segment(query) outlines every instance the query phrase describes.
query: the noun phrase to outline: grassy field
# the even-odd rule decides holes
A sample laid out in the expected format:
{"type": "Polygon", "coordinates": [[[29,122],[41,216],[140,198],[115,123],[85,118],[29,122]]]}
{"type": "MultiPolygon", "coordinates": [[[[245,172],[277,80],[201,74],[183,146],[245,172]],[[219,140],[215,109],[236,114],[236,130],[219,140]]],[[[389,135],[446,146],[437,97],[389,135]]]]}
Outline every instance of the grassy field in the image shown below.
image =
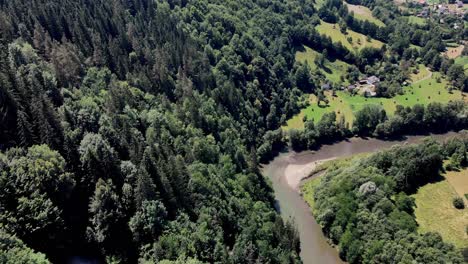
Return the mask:
{"type": "Polygon", "coordinates": [[[372,15],[372,11],[368,8],[364,6],[358,5],[354,5],[346,3],[347,7],[350,12],[354,12],[354,17],[360,20],[367,20],[379,26],[386,26],[383,22],[376,18],[372,15]]]}
{"type": "Polygon", "coordinates": [[[468,203],[468,199],[466,198],[465,194],[468,194],[468,169],[463,169],[465,170],[457,171],[451,171],[446,173],[446,178],[448,181],[453,187],[459,196],[464,198],[466,203],[468,203]]]}
{"type": "MultiPolygon", "coordinates": [[[[349,65],[345,62],[338,60],[333,61],[326,60],[324,64],[325,68],[320,68],[320,72],[321,72],[325,75],[327,80],[336,83],[341,83],[340,76],[344,76],[349,65]]],[[[304,46],[304,51],[297,52],[295,57],[297,62],[298,61],[303,63],[307,62],[313,71],[318,68],[315,63],[315,59],[319,54],[317,51],[313,50],[308,47],[304,46]]]]}
{"type": "Polygon", "coordinates": [[[370,38],[368,42],[368,37],[364,35],[348,29],[346,35],[341,32],[338,24],[327,23],[321,20],[321,24],[316,27],[317,31],[321,34],[325,34],[331,38],[333,42],[341,42],[344,46],[350,50],[358,50],[364,47],[370,47],[381,48],[383,45],[383,43],[377,40],[371,39],[370,38]],[[348,42],[348,37],[352,37],[352,43],[348,42]]]}
{"type": "Polygon", "coordinates": [[[414,16],[409,16],[408,19],[409,23],[415,24],[418,25],[425,25],[427,21],[426,20],[426,19],[420,17],[414,16]]]}
{"type": "Polygon", "coordinates": [[[454,208],[452,202],[453,197],[457,196],[457,191],[452,183],[459,182],[463,183],[466,189],[468,185],[468,170],[451,173],[447,174],[445,180],[439,182],[427,184],[419,189],[417,193],[413,195],[416,203],[415,214],[419,227],[418,231],[421,233],[430,232],[439,232],[445,241],[453,243],[457,248],[468,247],[468,237],[465,230],[468,220],[468,209],[459,210],[454,208]]]}
{"type": "Polygon", "coordinates": [[[420,64],[418,66],[419,72],[416,74],[411,74],[410,77],[412,82],[414,83],[422,80],[429,77],[431,73],[430,72],[424,65],[420,64]]]}
{"type": "MultiPolygon", "coordinates": [[[[317,122],[325,112],[335,111],[339,119],[341,115],[344,115],[346,121],[352,124],[354,117],[353,113],[361,109],[365,104],[376,104],[380,105],[386,110],[389,115],[393,114],[396,109],[396,105],[411,106],[418,104],[426,105],[431,102],[437,102],[446,103],[452,100],[459,100],[463,99],[461,91],[453,91],[453,93],[449,93],[446,88],[447,82],[443,78],[441,83],[437,83],[435,78],[441,74],[433,73],[431,77],[413,84],[409,87],[405,87],[405,95],[398,95],[393,98],[366,98],[360,95],[352,96],[347,92],[339,90],[334,98],[330,92],[325,93],[330,103],[326,106],[322,104],[318,107],[315,95],[310,95],[308,99],[311,104],[306,108],[302,109],[302,111],[286,122],[288,123],[282,128],[286,130],[293,128],[300,129],[304,128],[303,117],[306,116],[308,120],[314,119],[317,122]]],[[[466,102],[468,97],[464,97],[466,102]]]]}
{"type": "Polygon", "coordinates": [[[467,72],[468,74],[468,56],[461,56],[455,59],[455,63],[459,64],[464,66],[465,72],[467,72]]]}

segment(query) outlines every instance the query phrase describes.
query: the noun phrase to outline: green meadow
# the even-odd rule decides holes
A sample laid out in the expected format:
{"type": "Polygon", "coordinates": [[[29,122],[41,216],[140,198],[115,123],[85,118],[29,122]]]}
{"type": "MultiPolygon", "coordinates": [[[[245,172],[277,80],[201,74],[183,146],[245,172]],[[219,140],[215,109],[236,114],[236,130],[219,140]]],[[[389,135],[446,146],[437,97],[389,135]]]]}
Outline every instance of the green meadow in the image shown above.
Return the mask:
{"type": "Polygon", "coordinates": [[[337,114],[337,119],[344,115],[345,121],[352,124],[354,117],[354,113],[362,109],[364,105],[369,104],[381,105],[389,115],[394,113],[397,105],[410,106],[417,104],[427,105],[431,102],[437,102],[446,103],[452,100],[467,100],[460,91],[454,91],[450,94],[446,88],[448,82],[443,78],[439,84],[435,79],[441,74],[437,73],[433,73],[431,77],[424,79],[404,88],[404,94],[396,96],[392,98],[369,98],[359,95],[351,95],[345,91],[337,91],[336,96],[332,96],[332,92],[325,92],[330,104],[325,106],[323,102],[318,106],[316,95],[310,95],[305,99],[309,101],[309,106],[305,108],[299,113],[288,121],[283,129],[287,130],[292,128],[301,129],[304,127],[303,117],[307,117],[308,121],[312,119],[317,122],[325,113],[333,111],[337,114]]]}
{"type": "Polygon", "coordinates": [[[338,24],[333,24],[322,21],[320,25],[316,26],[317,31],[321,34],[327,35],[331,38],[333,42],[340,42],[347,48],[352,51],[353,50],[357,51],[365,47],[369,47],[380,48],[383,46],[383,42],[373,39],[367,37],[367,36],[351,30],[349,28],[346,33],[347,34],[342,33],[338,24]],[[351,42],[347,40],[351,37],[351,42]]]}
{"type": "Polygon", "coordinates": [[[304,46],[304,50],[296,53],[296,61],[303,63],[308,63],[312,70],[320,69],[318,70],[325,75],[328,80],[335,83],[341,83],[340,76],[344,76],[349,65],[345,62],[338,60],[333,61],[325,60],[324,67],[318,67],[315,62],[315,60],[320,53],[308,47],[304,46]]]}
{"type": "Polygon", "coordinates": [[[463,65],[463,66],[465,70],[465,72],[467,72],[468,74],[468,56],[461,56],[455,59],[455,63],[462,65],[463,65]]]}
{"type": "Polygon", "coordinates": [[[426,20],[426,19],[412,15],[408,17],[408,22],[412,24],[421,25],[425,25],[427,21],[426,20]]]}
{"type": "Polygon", "coordinates": [[[372,15],[372,11],[367,7],[359,5],[354,5],[346,3],[347,6],[349,11],[354,13],[354,17],[359,20],[366,20],[375,24],[382,27],[386,25],[380,20],[376,18],[372,15]]]}
{"type": "Polygon", "coordinates": [[[453,243],[456,247],[461,248],[468,247],[468,238],[465,229],[468,222],[468,209],[455,209],[452,203],[452,199],[457,196],[464,197],[458,194],[455,187],[450,181],[453,177],[461,180],[467,182],[468,178],[468,170],[465,169],[458,172],[450,172],[446,174],[444,180],[434,183],[430,183],[423,186],[413,195],[416,204],[415,211],[416,221],[419,223],[418,232],[422,233],[431,232],[436,232],[440,233],[444,240],[448,242],[453,243]]]}

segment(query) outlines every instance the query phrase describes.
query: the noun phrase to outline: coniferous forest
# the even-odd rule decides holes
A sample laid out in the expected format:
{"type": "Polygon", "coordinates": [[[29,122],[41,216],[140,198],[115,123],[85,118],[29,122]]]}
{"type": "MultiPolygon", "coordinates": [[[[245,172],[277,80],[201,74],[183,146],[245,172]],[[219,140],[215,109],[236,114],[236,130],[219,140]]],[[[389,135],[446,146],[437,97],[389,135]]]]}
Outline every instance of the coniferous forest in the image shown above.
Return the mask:
{"type": "MultiPolygon", "coordinates": [[[[336,0],[327,3],[335,13],[315,9],[313,0],[0,0],[0,263],[62,263],[70,256],[88,256],[110,263],[299,263],[299,239],[293,223],[285,222],[275,210],[275,200],[269,181],[259,173],[259,164],[285,146],[286,139],[279,127],[300,109],[300,97],[305,93],[317,93],[319,82],[294,61],[297,48],[305,44],[327,51],[330,56],[352,63],[356,71],[366,71],[380,60],[390,63],[404,57],[422,57],[413,53],[410,45],[391,33],[406,31],[405,23],[392,22],[383,0],[378,14],[390,25],[383,29],[349,20],[350,27],[387,42],[392,48],[392,57],[384,55],[385,50],[367,49],[356,55],[313,29],[319,19],[332,20],[348,14],[334,7],[336,0]]],[[[379,121],[364,121],[354,129],[336,123],[336,117],[325,115],[316,128],[311,121],[304,134],[288,136],[298,148],[309,148],[357,133],[386,136],[410,132],[416,109],[398,108],[400,118],[396,121],[376,117],[379,121]],[[393,133],[392,124],[398,121],[401,125],[393,133]]],[[[466,104],[454,102],[447,106],[435,105],[434,115],[442,108],[451,115],[440,131],[467,127],[466,104]]],[[[459,89],[466,89],[467,77],[458,71],[452,75],[459,89]]],[[[424,46],[426,53],[440,52],[440,38],[424,46]]],[[[425,126],[430,127],[445,117],[431,115],[425,126]]],[[[425,30],[410,33],[427,39],[425,30]]],[[[373,115],[368,108],[360,116],[373,115]]],[[[454,62],[446,62],[446,72],[454,62]]]]}
{"type": "Polygon", "coordinates": [[[0,1],[1,32],[0,63],[0,143],[3,151],[0,155],[1,262],[13,261],[20,257],[25,262],[61,262],[66,255],[98,255],[107,261],[134,263],[139,259],[150,262],[168,260],[234,263],[249,262],[298,263],[298,240],[294,229],[274,212],[272,191],[257,169],[256,148],[267,129],[278,127],[282,115],[289,116],[294,111],[296,94],[289,71],[293,65],[292,40],[287,30],[306,16],[300,1],[239,1],[59,0],[0,1]]]}

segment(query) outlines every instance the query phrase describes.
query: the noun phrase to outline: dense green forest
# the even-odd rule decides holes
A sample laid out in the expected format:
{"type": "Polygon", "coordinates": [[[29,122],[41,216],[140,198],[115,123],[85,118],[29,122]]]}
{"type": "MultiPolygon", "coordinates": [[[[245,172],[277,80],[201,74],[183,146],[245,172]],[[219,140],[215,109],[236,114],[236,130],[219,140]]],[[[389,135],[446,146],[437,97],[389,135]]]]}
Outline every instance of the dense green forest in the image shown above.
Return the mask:
{"type": "Polygon", "coordinates": [[[399,146],[365,157],[359,157],[332,165],[328,170],[317,187],[314,196],[316,217],[324,232],[333,242],[338,245],[341,257],[351,263],[463,263],[462,254],[452,245],[444,242],[438,233],[421,233],[416,232],[418,224],[415,219],[414,212],[415,203],[413,198],[409,196],[419,187],[431,182],[437,181],[441,177],[439,173],[443,170],[443,160],[448,158],[454,167],[467,166],[468,133],[463,133],[460,137],[453,138],[441,144],[429,139],[418,145],[399,146]]]}
{"type": "MultiPolygon", "coordinates": [[[[159,262],[258,263],[299,263],[299,239],[292,223],[285,223],[274,209],[274,198],[270,185],[258,172],[258,162],[267,160],[289,140],[304,149],[364,131],[360,125],[350,128],[329,114],[315,127],[313,122],[296,137],[284,134],[277,128],[300,109],[299,98],[303,93],[318,92],[320,80],[295,61],[294,52],[304,44],[326,52],[330,58],[339,58],[354,65],[353,71],[368,74],[377,71],[388,72],[387,87],[395,87],[404,74],[394,65],[401,60],[422,59],[433,67],[448,73],[455,89],[466,89],[466,77],[453,62],[438,55],[445,47],[441,37],[463,38],[468,31],[439,33],[437,24],[415,30],[396,18],[386,1],[366,1],[366,5],[376,5],[376,15],[388,24],[385,28],[354,21],[338,1],[326,2],[334,14],[315,9],[312,0],[196,0],[0,0],[0,203],[0,262],[46,263],[63,261],[71,255],[93,256],[111,263],[159,262]],[[387,42],[383,49],[362,49],[358,55],[317,32],[313,27],[321,20],[339,20],[355,30],[387,42]],[[420,53],[412,49],[410,43],[424,44],[420,53]]],[[[467,127],[466,105],[454,102],[450,105],[429,105],[421,118],[421,109],[402,109],[396,118],[379,118],[377,123],[363,119],[371,134],[386,136],[408,132],[416,121],[432,129],[436,122],[442,131],[467,127]],[[394,122],[401,125],[392,132],[394,122]],[[438,124],[441,119],[446,120],[446,125],[438,124]],[[440,115],[447,112],[450,118],[440,115]]],[[[390,96],[399,91],[398,87],[382,89],[382,96],[390,96]]]]}
{"type": "Polygon", "coordinates": [[[281,116],[290,116],[296,109],[296,90],[290,71],[294,62],[290,29],[312,13],[311,4],[303,1],[151,1],[147,0],[43,1],[0,1],[1,33],[0,62],[0,97],[1,103],[0,142],[3,152],[0,157],[1,258],[13,262],[17,255],[34,262],[57,261],[68,255],[99,255],[109,262],[134,262],[138,259],[150,262],[169,260],[229,263],[298,263],[299,242],[295,230],[274,211],[272,191],[257,169],[256,147],[267,129],[279,127],[281,116]]]}

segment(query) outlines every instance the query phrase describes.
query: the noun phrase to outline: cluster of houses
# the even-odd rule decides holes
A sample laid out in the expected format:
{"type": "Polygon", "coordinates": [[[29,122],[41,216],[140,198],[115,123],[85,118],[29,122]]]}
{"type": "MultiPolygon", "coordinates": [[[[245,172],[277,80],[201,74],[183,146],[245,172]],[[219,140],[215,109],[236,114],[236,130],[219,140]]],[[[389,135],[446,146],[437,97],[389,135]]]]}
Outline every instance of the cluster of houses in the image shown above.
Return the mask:
{"type": "Polygon", "coordinates": [[[463,17],[466,11],[464,8],[464,4],[463,1],[458,0],[453,4],[433,4],[429,6],[427,2],[427,0],[418,0],[418,4],[424,8],[417,14],[418,17],[427,18],[431,16],[431,14],[435,14],[439,16],[448,15],[455,15],[461,17],[463,17]]]}
{"type": "MultiPolygon", "coordinates": [[[[373,97],[377,96],[376,89],[380,82],[380,78],[376,76],[371,76],[359,80],[359,81],[354,84],[348,85],[347,87],[343,86],[340,87],[341,90],[347,90],[348,92],[361,94],[366,97],[373,97]]],[[[325,83],[320,87],[324,90],[328,90],[332,89],[332,87],[329,83],[325,83]]]]}

